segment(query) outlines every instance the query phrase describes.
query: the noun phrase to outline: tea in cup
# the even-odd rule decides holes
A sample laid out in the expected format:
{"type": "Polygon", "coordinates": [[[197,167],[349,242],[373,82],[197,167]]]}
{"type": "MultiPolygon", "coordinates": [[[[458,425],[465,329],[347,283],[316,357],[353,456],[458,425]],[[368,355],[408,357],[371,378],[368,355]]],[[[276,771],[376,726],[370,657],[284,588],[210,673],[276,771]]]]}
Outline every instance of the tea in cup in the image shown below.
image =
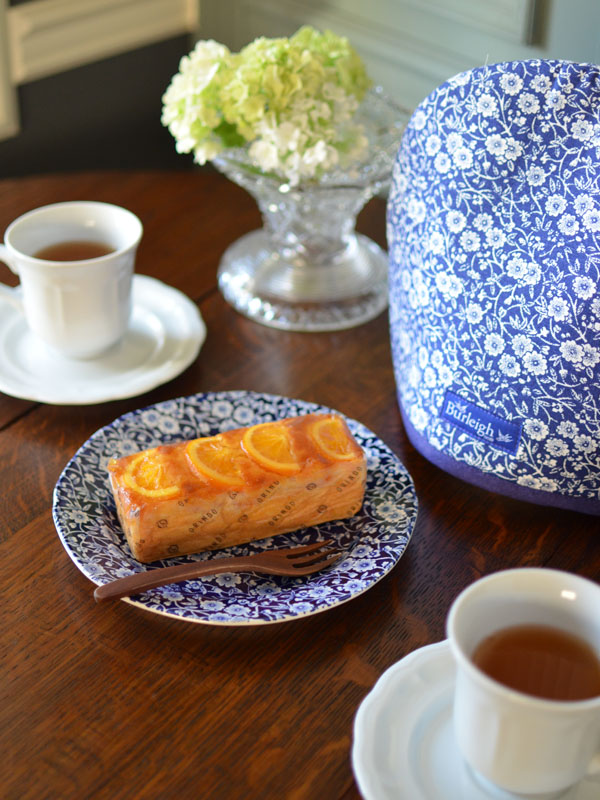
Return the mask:
{"type": "Polygon", "coordinates": [[[101,355],[123,338],[130,321],[132,284],[136,255],[143,229],[139,218],[128,210],[108,203],[81,201],[71,201],[44,206],[26,213],[12,222],[6,230],[4,244],[0,244],[0,258],[20,279],[20,285],[14,289],[0,283],[0,299],[7,300],[22,311],[31,332],[55,352],[72,359],[90,359],[101,355]]]}
{"type": "Polygon", "coordinates": [[[521,568],[498,572],[473,583],[456,598],[447,617],[447,633],[457,669],[453,716],[454,731],[458,748],[476,778],[488,788],[513,793],[507,796],[546,798],[557,797],[585,777],[600,775],[600,585],[570,573],[541,568],[521,568]]]}

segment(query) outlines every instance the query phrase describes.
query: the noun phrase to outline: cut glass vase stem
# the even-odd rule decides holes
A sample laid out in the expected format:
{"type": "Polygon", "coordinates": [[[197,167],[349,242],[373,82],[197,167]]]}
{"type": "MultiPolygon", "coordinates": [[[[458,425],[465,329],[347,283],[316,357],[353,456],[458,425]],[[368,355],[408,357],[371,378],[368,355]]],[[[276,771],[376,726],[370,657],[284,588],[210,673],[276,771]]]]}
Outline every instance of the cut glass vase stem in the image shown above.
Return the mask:
{"type": "Polygon", "coordinates": [[[231,245],[224,254],[219,269],[219,287],[227,302],[247,317],[275,328],[303,331],[337,330],[359,325],[375,317],[387,307],[388,254],[374,242],[355,231],[356,217],[367,201],[385,189],[390,181],[393,163],[408,115],[379,90],[373,90],[366,97],[357,114],[364,125],[369,144],[368,158],[345,169],[329,172],[318,181],[293,186],[280,179],[262,173],[253,168],[245,149],[228,150],[214,159],[215,166],[254,197],[262,214],[263,228],[245,235],[231,245]]]}

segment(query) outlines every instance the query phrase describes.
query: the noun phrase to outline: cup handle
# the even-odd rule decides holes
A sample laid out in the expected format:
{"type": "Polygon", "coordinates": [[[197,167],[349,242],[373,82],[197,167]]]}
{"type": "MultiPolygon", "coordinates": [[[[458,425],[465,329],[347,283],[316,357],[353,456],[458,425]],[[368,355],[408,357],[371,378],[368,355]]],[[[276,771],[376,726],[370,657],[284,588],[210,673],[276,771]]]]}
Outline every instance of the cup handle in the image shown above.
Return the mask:
{"type": "MultiPolygon", "coordinates": [[[[21,290],[20,286],[13,288],[6,285],[0,281],[0,299],[3,299],[20,310],[23,310],[23,305],[21,295],[21,290]]],[[[18,274],[11,263],[8,249],[2,244],[0,244],[0,261],[4,263],[16,274],[18,274]]]]}

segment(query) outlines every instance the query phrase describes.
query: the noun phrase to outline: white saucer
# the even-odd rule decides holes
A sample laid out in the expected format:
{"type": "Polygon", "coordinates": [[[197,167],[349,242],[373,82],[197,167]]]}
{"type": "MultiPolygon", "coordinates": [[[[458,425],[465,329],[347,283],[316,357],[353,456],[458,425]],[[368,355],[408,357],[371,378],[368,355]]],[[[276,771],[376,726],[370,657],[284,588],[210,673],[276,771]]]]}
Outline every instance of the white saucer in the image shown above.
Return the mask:
{"type": "MultiPolygon", "coordinates": [[[[415,651],[388,669],[363,701],[355,717],[352,762],[358,787],[365,800],[495,800],[515,797],[509,793],[493,789],[487,790],[474,779],[458,751],[452,730],[452,703],[455,675],[454,663],[447,640],[415,651]]],[[[584,780],[562,796],[560,800],[599,800],[599,784],[584,780]]]]}
{"type": "Polygon", "coordinates": [[[166,382],[182,372],[195,359],[206,336],[206,328],[196,305],[183,293],[149,276],[135,275],[133,282],[133,298],[131,322],[125,337],[104,355],[89,361],[72,361],[51,351],[31,333],[21,312],[7,302],[0,301],[0,391],[15,397],[52,404],[83,405],[136,396],[166,382]]]}

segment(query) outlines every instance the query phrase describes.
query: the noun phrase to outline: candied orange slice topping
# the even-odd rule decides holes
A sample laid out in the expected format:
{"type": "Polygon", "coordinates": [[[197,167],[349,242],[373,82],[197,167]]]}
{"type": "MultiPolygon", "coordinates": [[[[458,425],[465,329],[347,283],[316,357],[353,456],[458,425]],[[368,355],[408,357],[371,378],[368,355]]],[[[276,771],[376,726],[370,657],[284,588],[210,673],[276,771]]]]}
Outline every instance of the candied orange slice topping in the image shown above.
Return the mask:
{"type": "Polygon", "coordinates": [[[215,436],[198,439],[189,442],[186,448],[186,454],[191,465],[201,476],[206,477],[223,484],[232,486],[242,484],[244,480],[241,468],[241,463],[245,457],[241,449],[238,445],[231,446],[220,434],[215,436]]]}
{"type": "Polygon", "coordinates": [[[169,469],[167,461],[157,452],[145,452],[139,454],[130,461],[123,475],[123,481],[126,486],[145,496],[164,499],[169,498],[179,493],[180,488],[175,479],[169,475],[169,469]]]}
{"type": "Polygon", "coordinates": [[[311,425],[310,434],[318,448],[327,456],[335,460],[349,460],[353,458],[354,454],[354,450],[341,418],[337,416],[328,416],[320,418],[311,425]]]}
{"type": "Polygon", "coordinates": [[[286,475],[294,474],[300,471],[301,467],[294,453],[290,434],[287,427],[277,422],[259,424],[247,429],[242,438],[242,445],[246,453],[265,469],[286,475]]]}

